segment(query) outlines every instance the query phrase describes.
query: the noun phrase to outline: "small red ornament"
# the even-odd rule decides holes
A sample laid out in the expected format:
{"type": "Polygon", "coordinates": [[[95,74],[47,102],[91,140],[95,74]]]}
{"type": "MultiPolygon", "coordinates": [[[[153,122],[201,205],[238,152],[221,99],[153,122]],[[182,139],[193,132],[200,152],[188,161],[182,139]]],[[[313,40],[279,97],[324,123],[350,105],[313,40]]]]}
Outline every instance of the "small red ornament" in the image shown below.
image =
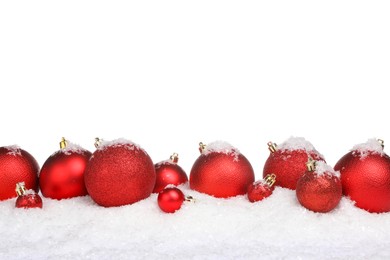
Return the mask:
{"type": "Polygon", "coordinates": [[[254,182],[254,174],[252,166],[245,156],[241,154],[238,150],[227,143],[223,142],[215,142],[206,146],[202,143],[200,143],[200,148],[201,154],[195,162],[191,170],[190,177],[190,188],[206,194],[214,196],[218,198],[226,198],[246,194],[249,185],[254,182]]]}
{"type": "Polygon", "coordinates": [[[32,155],[17,146],[8,146],[4,147],[0,147],[0,201],[15,197],[16,197],[15,190],[15,185],[20,182],[25,182],[26,189],[32,189],[37,192],[38,190],[38,178],[39,166],[37,162],[32,155]]]}
{"type": "Polygon", "coordinates": [[[170,160],[160,162],[155,165],[156,175],[156,183],[154,188],[153,193],[157,193],[163,190],[167,185],[171,184],[177,186],[187,182],[188,178],[185,172],[178,164],[178,154],[174,153],[170,158],[170,160]]]}
{"type": "Polygon", "coordinates": [[[356,202],[356,206],[370,212],[376,213],[389,212],[390,210],[390,158],[383,150],[383,141],[381,140],[370,139],[367,143],[356,145],[352,150],[352,151],[343,156],[337,163],[334,168],[340,172],[344,195],[349,196],[351,200],[356,202]]]}
{"type": "Polygon", "coordinates": [[[16,193],[18,196],[14,206],[17,208],[42,208],[42,200],[41,198],[35,191],[31,190],[26,190],[24,182],[21,182],[16,184],[16,193]]]}
{"type": "Polygon", "coordinates": [[[196,201],[190,196],[185,197],[182,191],[179,189],[175,187],[168,187],[159,192],[157,200],[158,200],[158,204],[161,210],[167,213],[173,213],[181,208],[182,205],[184,201],[188,201],[192,202],[196,201]]]}
{"type": "Polygon", "coordinates": [[[342,196],[342,185],[337,173],[332,168],[322,161],[317,162],[309,158],[307,165],[307,171],[298,181],[296,191],[297,198],[301,205],[310,210],[316,212],[326,213],[334,209],[340,201],[342,196]]]}
{"type": "Polygon", "coordinates": [[[273,192],[274,188],[274,184],[276,180],[276,178],[275,174],[271,174],[266,176],[263,180],[257,181],[252,184],[249,185],[248,190],[248,194],[247,194],[249,202],[255,202],[263,200],[265,198],[269,197],[273,192]]]}
{"type": "Polygon", "coordinates": [[[141,148],[137,145],[124,139],[120,139],[109,142],[103,142],[102,144],[98,138],[95,144],[98,148],[93,154],[87,166],[84,176],[86,187],[91,198],[98,204],[105,207],[120,206],[135,203],[150,196],[154,187],[156,179],[156,175],[153,163],[148,154],[141,148]]]}
{"type": "Polygon", "coordinates": [[[63,138],[59,145],[61,149],[49,157],[44,164],[41,170],[39,178],[40,186],[43,196],[54,199],[59,199],[57,200],[80,196],[84,196],[88,194],[84,183],[84,174],[86,166],[91,156],[91,152],[69,142],[63,138]]]}
{"type": "Polygon", "coordinates": [[[274,143],[270,142],[267,144],[271,153],[264,166],[263,172],[263,176],[274,173],[276,176],[276,181],[275,185],[295,190],[298,179],[306,172],[306,163],[311,156],[315,161],[324,160],[323,156],[315,150],[312,144],[303,138],[299,138],[291,137],[279,146],[274,143]]]}

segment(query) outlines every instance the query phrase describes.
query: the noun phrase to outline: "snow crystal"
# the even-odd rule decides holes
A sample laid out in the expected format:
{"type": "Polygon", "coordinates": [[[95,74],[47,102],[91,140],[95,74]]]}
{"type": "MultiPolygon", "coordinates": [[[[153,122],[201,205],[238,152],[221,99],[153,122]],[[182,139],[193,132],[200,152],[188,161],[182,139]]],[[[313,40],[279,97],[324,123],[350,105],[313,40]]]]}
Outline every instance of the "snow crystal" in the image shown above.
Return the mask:
{"type": "Polygon", "coordinates": [[[145,152],[139,145],[129,140],[122,138],[118,138],[120,139],[117,139],[110,141],[101,140],[101,141],[98,147],[97,146],[97,150],[103,150],[107,147],[115,147],[126,146],[126,148],[130,150],[134,150],[134,146],[137,150],[141,150],[145,152]]]}
{"type": "Polygon", "coordinates": [[[340,172],[338,171],[336,171],[330,166],[323,161],[316,161],[315,166],[315,171],[319,177],[325,174],[332,175],[337,176],[335,177],[340,177],[340,172]]]}
{"type": "Polygon", "coordinates": [[[165,160],[160,162],[155,165],[156,170],[157,169],[164,165],[167,165],[176,164],[171,161],[173,160],[167,159],[169,160],[165,160]]]}
{"type": "Polygon", "coordinates": [[[24,194],[25,195],[29,195],[36,194],[36,192],[34,190],[30,189],[29,189],[25,191],[24,194]]]}
{"type": "Polygon", "coordinates": [[[370,139],[365,143],[362,143],[354,146],[351,151],[355,151],[359,152],[361,158],[363,158],[370,154],[378,154],[383,155],[384,153],[383,146],[382,148],[382,143],[378,140],[374,138],[370,139]]]}
{"type": "Polygon", "coordinates": [[[8,150],[7,154],[10,155],[16,156],[17,155],[21,155],[21,148],[19,146],[15,145],[10,145],[12,146],[5,146],[4,148],[8,150]]]}
{"type": "Polygon", "coordinates": [[[230,144],[226,142],[222,141],[216,141],[206,145],[206,146],[204,150],[203,149],[202,154],[206,155],[213,152],[220,153],[222,153],[234,156],[234,161],[238,161],[238,156],[240,155],[240,151],[236,148],[230,144]]]}
{"type": "Polygon", "coordinates": [[[291,151],[296,150],[304,150],[308,152],[317,152],[313,145],[302,137],[291,137],[281,144],[277,146],[277,149],[282,150],[287,150],[291,151]]]}

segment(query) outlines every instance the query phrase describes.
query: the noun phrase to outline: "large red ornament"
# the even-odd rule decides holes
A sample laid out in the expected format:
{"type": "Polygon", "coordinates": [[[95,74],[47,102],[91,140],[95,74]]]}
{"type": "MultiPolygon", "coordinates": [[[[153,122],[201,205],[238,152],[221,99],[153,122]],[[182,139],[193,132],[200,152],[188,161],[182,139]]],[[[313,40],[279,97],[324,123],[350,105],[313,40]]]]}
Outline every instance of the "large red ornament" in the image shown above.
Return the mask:
{"type": "Polygon", "coordinates": [[[137,202],[150,196],[155,184],[156,175],[153,163],[148,154],[141,148],[137,145],[129,141],[123,139],[119,139],[111,142],[104,142],[98,145],[97,149],[93,154],[87,166],[85,173],[85,184],[89,194],[94,201],[98,204],[105,207],[118,206],[130,204],[137,202]]]}
{"type": "Polygon", "coordinates": [[[185,172],[178,164],[178,156],[175,152],[170,158],[170,160],[160,162],[155,165],[156,175],[156,183],[154,188],[153,193],[157,193],[163,190],[166,186],[171,184],[177,186],[187,182],[188,178],[185,172]]]}
{"type": "Polygon", "coordinates": [[[296,196],[301,205],[310,210],[316,212],[326,213],[334,209],[340,201],[342,196],[342,185],[337,173],[332,168],[322,161],[317,162],[309,160],[308,165],[308,170],[298,181],[296,189],[296,196]]]}
{"type": "Polygon", "coordinates": [[[34,191],[32,190],[26,190],[25,185],[23,182],[16,184],[16,192],[18,196],[14,206],[17,208],[42,208],[42,200],[40,196],[34,191]]]}
{"type": "Polygon", "coordinates": [[[273,192],[274,188],[274,184],[276,180],[276,176],[273,174],[269,175],[267,175],[263,180],[257,181],[252,184],[249,185],[248,190],[248,194],[247,194],[249,202],[255,202],[260,201],[270,196],[273,192]]]}
{"type": "Polygon", "coordinates": [[[264,177],[269,174],[276,174],[276,181],[275,185],[295,190],[298,179],[306,172],[306,163],[310,157],[316,160],[324,160],[323,156],[317,151],[315,149],[311,143],[302,138],[297,138],[291,137],[279,146],[271,142],[268,143],[270,154],[264,166],[263,173],[264,177]]]}
{"type": "Polygon", "coordinates": [[[67,141],[63,138],[60,144],[61,149],[48,158],[42,167],[39,178],[40,187],[43,196],[54,199],[63,199],[86,195],[88,194],[84,183],[84,174],[86,166],[92,153],[84,149],[67,141]]]}
{"type": "Polygon", "coordinates": [[[181,208],[182,205],[185,199],[183,192],[179,189],[175,187],[168,187],[159,192],[158,197],[158,204],[161,210],[167,213],[173,213],[181,208]]]}
{"type": "Polygon", "coordinates": [[[190,188],[219,198],[226,198],[246,194],[249,185],[254,182],[254,174],[252,166],[245,156],[241,154],[238,150],[227,143],[221,142],[215,142],[206,146],[200,143],[200,148],[201,154],[195,162],[191,170],[190,177],[190,188]]]}
{"type": "Polygon", "coordinates": [[[379,213],[390,211],[390,157],[384,153],[382,145],[383,143],[371,138],[367,143],[358,145],[353,148],[352,151],[343,156],[337,163],[334,168],[341,172],[341,180],[344,194],[356,202],[356,206],[370,212],[379,213]]]}
{"type": "Polygon", "coordinates": [[[16,184],[20,182],[24,182],[27,189],[32,189],[37,192],[38,190],[38,178],[39,166],[37,162],[32,155],[16,146],[8,146],[4,147],[0,147],[0,201],[11,198],[16,197],[15,188],[16,184]]]}

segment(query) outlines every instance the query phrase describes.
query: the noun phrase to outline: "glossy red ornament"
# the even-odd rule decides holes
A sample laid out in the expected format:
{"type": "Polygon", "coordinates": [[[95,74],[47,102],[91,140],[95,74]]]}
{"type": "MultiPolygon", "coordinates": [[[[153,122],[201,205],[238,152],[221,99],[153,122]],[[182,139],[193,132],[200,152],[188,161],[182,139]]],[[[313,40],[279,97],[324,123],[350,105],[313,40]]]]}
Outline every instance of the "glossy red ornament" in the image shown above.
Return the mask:
{"type": "Polygon", "coordinates": [[[370,212],[376,213],[389,212],[390,210],[390,157],[383,152],[370,151],[366,151],[363,153],[356,150],[353,150],[342,157],[337,163],[334,168],[340,172],[344,195],[348,196],[352,200],[356,202],[356,206],[370,212]]]}
{"type": "Polygon", "coordinates": [[[42,208],[42,200],[41,198],[35,191],[31,190],[26,190],[25,188],[25,184],[22,182],[16,184],[16,192],[18,196],[14,206],[17,208],[42,208]]]}
{"type": "Polygon", "coordinates": [[[39,166],[37,162],[32,155],[16,146],[9,146],[5,147],[0,147],[0,201],[11,198],[16,197],[15,190],[15,185],[20,182],[25,182],[26,189],[32,189],[37,192],[38,190],[38,178],[39,166]]]}
{"type": "Polygon", "coordinates": [[[178,164],[178,156],[175,152],[170,158],[170,160],[165,161],[155,164],[156,178],[156,183],[154,188],[153,193],[157,193],[161,191],[168,185],[173,185],[177,186],[187,182],[188,178],[185,172],[178,164]]]}
{"type": "Polygon", "coordinates": [[[57,200],[80,196],[84,196],[88,194],[84,182],[84,173],[91,154],[92,153],[84,149],[79,146],[69,143],[63,138],[60,144],[61,149],[50,156],[43,165],[40,173],[39,180],[41,191],[43,196],[54,199],[59,199],[57,200]]]}
{"type": "MultiPolygon", "coordinates": [[[[315,149],[310,150],[302,149],[280,149],[273,143],[269,141],[268,145],[271,152],[264,166],[263,173],[264,177],[269,174],[276,174],[276,181],[275,185],[295,190],[297,183],[298,179],[306,172],[306,163],[308,160],[309,156],[315,160],[325,160],[315,149]]],[[[301,139],[299,138],[292,138],[288,140],[295,139],[301,139]]],[[[307,142],[302,138],[303,142],[307,142]]]]}
{"type": "Polygon", "coordinates": [[[130,204],[137,202],[150,196],[154,187],[156,179],[156,175],[153,163],[148,154],[141,148],[137,145],[129,141],[123,139],[119,139],[111,142],[104,142],[98,146],[97,150],[93,154],[87,166],[84,177],[87,190],[92,199],[98,204],[105,207],[118,206],[130,204]]]}
{"type": "Polygon", "coordinates": [[[218,198],[226,198],[246,194],[249,185],[254,182],[254,174],[252,166],[245,156],[239,153],[237,149],[226,143],[222,142],[215,142],[206,146],[200,143],[200,150],[202,153],[195,162],[191,170],[190,177],[190,188],[206,194],[214,196],[218,198]]]}
{"type": "Polygon", "coordinates": [[[179,189],[175,187],[168,187],[159,192],[158,197],[158,204],[161,210],[167,213],[173,213],[181,208],[182,205],[185,199],[183,192],[179,189]]]}
{"type": "Polygon", "coordinates": [[[276,177],[274,174],[270,174],[272,175],[267,175],[263,180],[257,181],[249,185],[248,190],[247,196],[249,201],[251,202],[255,202],[263,200],[265,198],[269,197],[273,192],[274,188],[273,184],[275,183],[276,177]]]}
{"type": "MultiPolygon", "coordinates": [[[[310,210],[316,212],[325,213],[330,211],[334,209],[339,203],[341,199],[342,195],[342,187],[340,179],[336,176],[333,170],[329,167],[331,169],[319,173],[314,166],[310,169],[298,180],[296,190],[296,194],[297,198],[301,205],[310,210]]],[[[325,164],[325,162],[317,162],[321,163],[325,164]]]]}

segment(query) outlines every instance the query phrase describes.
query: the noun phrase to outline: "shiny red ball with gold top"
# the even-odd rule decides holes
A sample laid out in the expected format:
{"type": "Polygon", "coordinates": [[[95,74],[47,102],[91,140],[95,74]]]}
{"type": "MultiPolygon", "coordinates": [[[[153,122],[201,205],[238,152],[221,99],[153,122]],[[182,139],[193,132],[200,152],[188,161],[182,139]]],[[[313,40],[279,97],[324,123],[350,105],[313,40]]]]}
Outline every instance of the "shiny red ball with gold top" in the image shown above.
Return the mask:
{"type": "Polygon", "coordinates": [[[343,156],[336,164],[334,168],[341,172],[341,179],[343,187],[343,193],[351,199],[356,202],[355,205],[369,212],[377,213],[388,212],[390,211],[390,158],[383,150],[383,141],[379,140],[371,139],[366,143],[360,144],[353,147],[352,151],[343,156]]]}
{"type": "Polygon", "coordinates": [[[84,196],[88,194],[84,182],[84,173],[91,154],[92,153],[77,145],[71,143],[63,138],[59,145],[61,149],[50,156],[45,162],[40,172],[39,181],[42,195],[46,197],[59,200],[80,196],[84,196]]]}
{"type": "Polygon", "coordinates": [[[179,189],[175,187],[168,187],[159,192],[158,197],[158,205],[162,211],[166,212],[167,213],[173,213],[181,208],[182,205],[185,199],[183,192],[179,189]]]}
{"type": "Polygon", "coordinates": [[[42,208],[43,203],[41,197],[34,191],[30,189],[31,190],[26,190],[24,182],[22,182],[16,184],[16,192],[18,196],[14,206],[17,208],[26,208],[24,209],[33,208],[42,208]]]}
{"type": "Polygon", "coordinates": [[[291,137],[279,146],[269,141],[268,145],[270,152],[271,152],[264,166],[263,173],[264,177],[269,174],[276,174],[276,181],[275,185],[295,190],[298,180],[306,171],[306,163],[309,157],[313,158],[315,160],[324,160],[323,156],[317,151],[311,143],[300,137],[291,137]]]}
{"type": "Polygon", "coordinates": [[[16,184],[20,182],[24,182],[27,189],[32,189],[37,192],[38,190],[38,178],[39,166],[37,162],[33,156],[24,150],[16,146],[6,146],[4,147],[0,147],[0,201],[15,197],[16,197],[15,188],[16,184]]]}
{"type": "Polygon", "coordinates": [[[296,189],[296,196],[301,205],[310,210],[316,212],[325,213],[334,209],[340,202],[342,195],[342,186],[339,177],[339,173],[334,171],[332,167],[328,166],[325,162],[321,161],[316,162],[310,159],[307,165],[308,169],[307,171],[298,181],[296,189]]]}
{"type": "Polygon", "coordinates": [[[257,181],[252,184],[249,185],[248,190],[247,196],[249,201],[251,202],[255,202],[260,201],[272,195],[274,188],[274,184],[276,180],[276,176],[273,174],[271,174],[266,176],[263,180],[257,181]]]}
{"type": "Polygon", "coordinates": [[[153,162],[147,153],[139,146],[125,139],[120,139],[109,142],[101,142],[97,139],[97,149],[92,155],[85,172],[85,182],[87,190],[92,199],[98,204],[105,207],[120,206],[135,203],[150,196],[155,185],[156,175],[153,162]]]}
{"type": "Polygon", "coordinates": [[[209,195],[219,198],[226,198],[246,194],[249,185],[254,182],[254,172],[252,166],[245,156],[240,153],[236,148],[225,142],[217,141],[206,146],[200,142],[200,148],[201,154],[195,162],[191,170],[190,177],[190,188],[209,195]]]}
{"type": "Polygon", "coordinates": [[[157,193],[163,190],[166,186],[171,184],[177,186],[185,183],[189,180],[185,172],[178,164],[178,154],[174,153],[169,160],[163,161],[156,164],[155,163],[156,179],[156,183],[154,188],[153,193],[157,193]]]}

